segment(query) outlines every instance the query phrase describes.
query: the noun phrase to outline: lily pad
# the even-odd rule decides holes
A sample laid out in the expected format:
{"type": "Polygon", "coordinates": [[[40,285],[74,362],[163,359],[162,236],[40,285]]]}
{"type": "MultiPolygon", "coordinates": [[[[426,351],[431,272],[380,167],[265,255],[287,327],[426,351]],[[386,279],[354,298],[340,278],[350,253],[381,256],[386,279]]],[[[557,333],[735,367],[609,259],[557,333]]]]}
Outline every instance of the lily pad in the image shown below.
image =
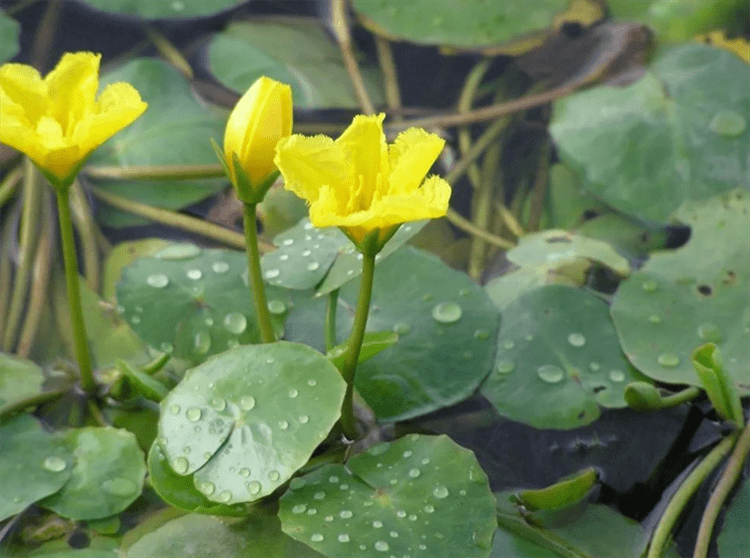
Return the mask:
{"type": "MultiPolygon", "coordinates": [[[[457,402],[469,396],[491,370],[495,350],[494,341],[500,316],[481,287],[462,273],[449,268],[433,255],[411,247],[403,247],[376,268],[370,313],[367,324],[367,331],[395,331],[399,336],[398,342],[358,366],[355,378],[356,388],[382,421],[402,420],[421,415],[457,402]]],[[[347,307],[347,312],[339,312],[337,320],[339,339],[347,339],[351,329],[359,288],[358,282],[351,282],[341,289],[340,298],[347,307]]]]}
{"type": "MultiPolygon", "coordinates": [[[[215,36],[210,44],[208,54],[212,70],[219,81],[238,92],[245,92],[257,78],[264,75],[291,85],[296,108],[358,108],[359,105],[339,48],[318,20],[297,18],[282,22],[245,22],[232,24],[222,33],[215,36]]],[[[374,67],[363,65],[362,70],[365,85],[376,106],[382,104],[384,97],[379,71],[374,67]]]]}
{"type": "Polygon", "coordinates": [[[219,556],[226,558],[322,558],[318,553],[281,532],[279,521],[276,516],[263,513],[257,513],[243,520],[219,518],[210,516],[188,515],[172,520],[144,536],[133,544],[125,553],[125,558],[159,557],[164,558],[184,558],[188,556],[219,556]]]}
{"type": "Polygon", "coordinates": [[[102,284],[102,298],[109,301],[114,301],[116,298],[116,285],[120,280],[123,268],[132,263],[140,257],[146,256],[150,256],[170,245],[169,241],[159,238],[148,238],[138,240],[122,242],[113,247],[107,256],[104,265],[102,284]]]}
{"type": "Polygon", "coordinates": [[[414,0],[407,2],[400,0],[353,0],[353,6],[363,24],[375,33],[399,40],[408,40],[415,43],[465,49],[505,45],[504,53],[511,54],[523,52],[541,44],[551,33],[555,25],[567,20],[579,20],[588,24],[602,14],[593,2],[577,2],[579,11],[569,9],[572,3],[567,0],[537,0],[532,3],[522,0],[506,0],[502,2],[489,2],[485,0],[444,0],[438,3],[431,0],[414,0]]]}
{"type": "Polygon", "coordinates": [[[86,427],[68,430],[63,436],[66,443],[76,457],[70,480],[60,491],[39,503],[64,517],[78,520],[88,520],[108,517],[126,509],[142,492],[146,469],[143,451],[139,448],[135,435],[125,430],[108,427],[86,427]]]}
{"type": "Polygon", "coordinates": [[[33,362],[0,352],[0,410],[10,406],[27,398],[37,395],[42,392],[42,386],[44,382],[44,374],[41,368],[33,362]]]}
{"type": "Polygon", "coordinates": [[[473,453],[460,447],[446,436],[422,436],[413,434],[391,443],[381,443],[350,459],[346,465],[330,464],[295,480],[282,498],[279,514],[284,532],[331,558],[392,556],[481,558],[488,557],[496,525],[494,497],[490,491],[486,476],[477,463],[473,453]]]}
{"type": "Polygon", "coordinates": [[[725,371],[733,377],[740,395],[750,393],[750,272],[746,263],[750,260],[750,219],[750,193],[740,189],[702,202],[685,203],[673,216],[693,228],[688,244],[676,250],[658,252],[637,272],[621,283],[614,297],[611,311],[624,351],[635,367],[648,376],[663,382],[702,386],[691,362],[691,354],[695,348],[707,342],[714,342],[721,351],[725,371]]]}
{"type": "Polygon", "coordinates": [[[346,386],[338,371],[327,358],[308,346],[281,341],[273,344],[237,347],[213,358],[188,372],[182,382],[162,401],[158,441],[175,474],[192,475],[195,485],[210,501],[225,504],[254,501],[271,493],[288,480],[294,472],[304,465],[339,417],[346,386]]]}
{"type": "Polygon", "coordinates": [[[0,476],[3,480],[0,484],[0,521],[17,514],[33,503],[54,493],[61,489],[71,477],[73,457],[60,438],[43,430],[38,422],[27,413],[9,419],[0,425],[0,476]]]}
{"type": "MultiPolygon", "coordinates": [[[[143,115],[93,153],[87,164],[93,165],[132,167],[144,166],[216,164],[216,156],[211,147],[209,138],[223,138],[225,122],[221,115],[208,111],[196,98],[188,82],[175,69],[163,62],[152,59],[136,59],[102,77],[102,85],[122,81],[132,84],[149,106],[143,115]]],[[[91,179],[95,185],[109,192],[138,202],[169,209],[180,209],[206,198],[227,185],[225,178],[216,179],[164,180],[117,180],[91,179]]],[[[104,205],[97,210],[97,220],[107,226],[119,227],[145,224],[149,221],[104,205]]]]}
{"type": "Polygon", "coordinates": [[[497,352],[494,368],[481,390],[501,415],[541,429],[572,429],[591,423],[600,416],[600,407],[613,408],[625,407],[624,388],[629,382],[642,379],[622,353],[614,327],[610,321],[608,305],[590,293],[563,286],[550,285],[527,292],[505,307],[497,344],[497,352]]]}
{"type": "MultiPolygon", "coordinates": [[[[123,270],[121,282],[117,286],[117,297],[123,316],[139,336],[156,349],[167,352],[196,364],[213,355],[240,344],[260,342],[260,331],[247,282],[247,259],[244,253],[231,250],[203,249],[191,244],[177,244],[159,251],[152,257],[140,258],[123,270]]],[[[282,289],[266,286],[268,302],[276,328],[281,329],[289,300],[282,289]]]]}
{"type": "Polygon", "coordinates": [[[203,0],[199,2],[187,0],[84,0],[87,4],[105,11],[128,15],[133,15],[145,18],[167,18],[184,17],[207,16],[233,7],[243,3],[242,0],[203,0]]]}
{"type": "Polygon", "coordinates": [[[659,58],[639,81],[625,88],[599,87],[573,95],[557,102],[550,130],[562,158],[584,176],[587,189],[617,209],[641,218],[663,221],[684,201],[700,199],[738,187],[750,188],[750,169],[747,154],[750,150],[750,131],[747,109],[750,104],[750,67],[728,52],[698,44],[690,44],[671,49],[659,58]]]}

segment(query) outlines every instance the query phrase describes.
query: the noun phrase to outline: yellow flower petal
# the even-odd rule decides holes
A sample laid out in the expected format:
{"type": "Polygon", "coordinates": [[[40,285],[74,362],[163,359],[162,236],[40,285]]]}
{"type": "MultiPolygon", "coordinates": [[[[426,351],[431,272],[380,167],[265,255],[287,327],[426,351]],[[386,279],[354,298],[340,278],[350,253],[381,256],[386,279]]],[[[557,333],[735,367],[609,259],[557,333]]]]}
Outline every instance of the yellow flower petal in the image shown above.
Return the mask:
{"type": "Polygon", "coordinates": [[[67,184],[87,156],[107,139],[139,117],[147,107],[136,90],[128,84],[114,84],[108,87],[97,102],[98,74],[101,55],[84,52],[64,55],[54,70],[43,79],[35,69],[21,64],[7,64],[0,67],[0,141],[25,153],[49,176],[57,178],[59,184],[67,184]]]}
{"type": "Polygon", "coordinates": [[[391,172],[389,178],[389,194],[400,194],[410,192],[418,188],[444,147],[445,141],[438,136],[417,128],[411,128],[398,135],[394,143],[389,150],[391,172]]]}

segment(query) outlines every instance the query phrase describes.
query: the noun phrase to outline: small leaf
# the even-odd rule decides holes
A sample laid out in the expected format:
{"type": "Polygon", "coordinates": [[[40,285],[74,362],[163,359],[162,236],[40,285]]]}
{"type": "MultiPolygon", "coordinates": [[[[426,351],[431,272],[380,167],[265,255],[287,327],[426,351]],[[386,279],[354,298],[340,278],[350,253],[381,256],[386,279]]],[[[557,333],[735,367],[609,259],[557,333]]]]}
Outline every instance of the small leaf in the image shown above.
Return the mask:
{"type": "MultiPolygon", "coordinates": [[[[368,360],[383,350],[397,343],[398,339],[398,334],[391,331],[385,331],[381,332],[373,332],[365,333],[358,360],[359,363],[363,362],[368,360]]],[[[340,370],[345,361],[349,344],[346,342],[333,347],[327,354],[328,358],[340,370]]]]}
{"type": "Polygon", "coordinates": [[[132,367],[125,361],[120,360],[117,364],[117,368],[123,375],[127,377],[134,387],[146,398],[155,402],[159,402],[167,395],[168,391],[167,387],[156,379],[142,371],[132,367]]]}
{"type": "Polygon", "coordinates": [[[597,481],[597,474],[595,468],[588,468],[580,472],[545,488],[524,490],[517,493],[518,497],[529,511],[560,508],[578,502],[588,494],[597,481]]]}
{"type": "Polygon", "coordinates": [[[725,371],[718,347],[713,343],[708,343],[695,349],[691,359],[703,387],[717,412],[723,419],[733,421],[738,427],[745,423],[740,398],[734,386],[734,381],[725,371]]]}

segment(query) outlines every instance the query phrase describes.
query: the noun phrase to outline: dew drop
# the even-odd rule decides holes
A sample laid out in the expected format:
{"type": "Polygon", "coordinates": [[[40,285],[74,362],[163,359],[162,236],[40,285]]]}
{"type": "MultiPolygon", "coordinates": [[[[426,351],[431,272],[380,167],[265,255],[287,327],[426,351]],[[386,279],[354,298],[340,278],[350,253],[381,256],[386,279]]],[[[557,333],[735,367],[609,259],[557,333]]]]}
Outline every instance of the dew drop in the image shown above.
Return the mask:
{"type": "Polygon", "coordinates": [[[180,405],[174,404],[169,407],[170,412],[174,415],[176,415],[180,413],[181,407],[179,406],[180,405]]]}
{"type": "Polygon", "coordinates": [[[141,318],[139,316],[135,315],[131,317],[131,323],[136,325],[140,323],[141,322],[141,318]]]}
{"type": "Polygon", "coordinates": [[[226,273],[229,269],[230,268],[229,264],[223,261],[217,261],[212,264],[212,270],[216,273],[226,273]]]}
{"type": "Polygon", "coordinates": [[[282,243],[283,246],[289,246],[293,244],[294,242],[294,240],[290,238],[288,238],[282,241],[282,243]]]}
{"type": "Polygon", "coordinates": [[[206,317],[204,321],[205,325],[210,327],[214,325],[214,321],[212,317],[208,316],[209,317],[206,317]]]}
{"type": "Polygon", "coordinates": [[[418,468],[413,468],[408,471],[408,473],[409,477],[414,478],[418,478],[416,477],[420,476],[421,472],[418,468]]]}
{"type": "Polygon", "coordinates": [[[503,359],[498,361],[495,369],[497,373],[502,374],[507,374],[511,372],[515,369],[515,364],[513,360],[507,359],[503,359]]]}
{"type": "Polygon", "coordinates": [[[264,274],[265,278],[270,279],[276,278],[280,275],[280,271],[277,269],[268,269],[264,274]]]}
{"type": "Polygon", "coordinates": [[[196,407],[190,407],[186,412],[186,416],[190,422],[196,422],[200,420],[202,415],[201,410],[196,407]]]}
{"type": "Polygon", "coordinates": [[[294,506],[293,506],[291,510],[292,514],[300,514],[304,513],[307,509],[307,506],[304,504],[298,504],[294,506]]]}
{"type": "Polygon", "coordinates": [[[268,301],[267,305],[268,309],[272,314],[277,315],[283,314],[287,309],[287,305],[282,301],[277,299],[273,299],[268,301]]]}
{"type": "Polygon", "coordinates": [[[422,465],[428,465],[430,463],[430,459],[426,457],[422,459],[421,462],[422,465]]]}
{"type": "Polygon", "coordinates": [[[345,543],[350,541],[350,538],[348,534],[344,533],[340,534],[339,534],[337,538],[339,542],[345,543]]]}
{"type": "Polygon", "coordinates": [[[657,358],[657,363],[665,367],[676,367],[680,362],[680,357],[672,353],[661,353],[657,358]]]}
{"type": "Polygon", "coordinates": [[[537,371],[539,378],[546,382],[551,383],[557,383],[563,380],[565,375],[563,370],[559,366],[555,365],[543,365],[538,368],[537,371]]]}
{"type": "Polygon", "coordinates": [[[746,128],[746,120],[742,115],[734,111],[728,110],[722,110],[715,115],[709,123],[709,128],[715,133],[724,137],[734,138],[742,134],[746,128]]]}
{"type": "Polygon", "coordinates": [[[567,339],[570,344],[575,347],[581,347],[585,345],[586,339],[584,335],[579,333],[572,333],[568,335],[567,339]]]}
{"type": "Polygon", "coordinates": [[[232,495],[230,491],[226,490],[218,494],[217,498],[216,498],[218,502],[226,503],[230,502],[232,498],[232,495]]]}
{"type": "Polygon", "coordinates": [[[183,453],[187,455],[190,454],[191,450],[192,449],[188,446],[184,446],[183,449],[183,453]]]}
{"type": "Polygon", "coordinates": [[[313,261],[309,263],[308,263],[306,267],[308,271],[314,271],[318,269],[320,267],[318,262],[314,261],[313,261]]]}
{"type": "Polygon", "coordinates": [[[503,347],[507,350],[513,349],[515,347],[515,343],[512,339],[507,339],[502,342],[503,347]]]}
{"type": "Polygon", "coordinates": [[[199,490],[208,496],[212,495],[215,491],[215,486],[212,482],[206,481],[204,482],[200,482],[199,490]]]}
{"type": "Polygon", "coordinates": [[[64,470],[67,466],[66,462],[62,458],[55,456],[50,456],[45,459],[43,463],[43,468],[51,472],[60,472],[64,470]]]}
{"type": "Polygon", "coordinates": [[[298,390],[293,388],[289,390],[288,395],[291,398],[296,398],[298,395],[298,390]]]}
{"type": "Polygon", "coordinates": [[[307,510],[307,515],[313,515],[317,514],[317,509],[315,508],[311,508],[307,510]]]}
{"type": "Polygon", "coordinates": [[[611,370],[608,375],[611,381],[616,382],[621,382],[625,380],[625,375],[623,371],[614,369],[616,370],[611,370]]]}
{"type": "Polygon", "coordinates": [[[199,354],[206,354],[210,350],[211,344],[211,339],[210,334],[206,331],[201,330],[196,333],[193,340],[194,344],[194,351],[199,354]]]}
{"type": "Polygon", "coordinates": [[[167,276],[163,274],[153,274],[148,276],[146,280],[147,284],[155,288],[164,288],[169,284],[169,280],[167,276]]]}
{"type": "Polygon", "coordinates": [[[305,424],[309,422],[309,417],[306,415],[300,415],[298,418],[298,420],[300,424],[305,424]]]}
{"type": "Polygon", "coordinates": [[[589,365],[590,370],[595,372],[600,370],[601,366],[599,363],[595,362],[591,362],[589,365]]]}
{"type": "Polygon", "coordinates": [[[115,496],[126,497],[133,495],[138,491],[138,487],[134,481],[120,477],[106,480],[102,484],[102,490],[115,496]]]}
{"type": "Polygon", "coordinates": [[[342,510],[339,515],[340,515],[340,517],[344,519],[348,519],[352,517],[353,516],[353,512],[349,510],[342,510]]]}
{"type": "Polygon", "coordinates": [[[453,302],[442,302],[435,306],[432,311],[432,317],[438,322],[446,324],[458,322],[462,315],[462,310],[461,306],[453,302]]]}
{"type": "Polygon", "coordinates": [[[218,412],[222,412],[226,409],[227,403],[225,399],[221,398],[213,398],[209,404],[211,408],[218,412]]]}
{"type": "Polygon", "coordinates": [[[436,485],[433,489],[433,495],[437,498],[441,499],[446,498],[449,494],[448,488],[443,485],[436,485]]]}
{"type": "Polygon", "coordinates": [[[373,528],[377,528],[378,529],[383,527],[383,525],[382,521],[376,520],[372,522],[372,524],[373,528]]]}
{"type": "Polygon", "coordinates": [[[238,335],[242,333],[246,330],[247,325],[247,321],[246,317],[242,314],[237,312],[231,312],[224,317],[223,324],[226,330],[230,332],[238,335]]]}
{"type": "Polygon", "coordinates": [[[412,456],[413,455],[413,451],[411,450],[407,450],[402,453],[404,458],[408,458],[412,456]]]}
{"type": "Polygon", "coordinates": [[[648,292],[653,292],[657,290],[658,288],[658,283],[654,280],[645,280],[641,285],[642,290],[648,292]]]}
{"type": "Polygon", "coordinates": [[[375,542],[374,547],[377,550],[383,552],[389,550],[389,546],[387,542],[382,540],[380,540],[375,542]]]}
{"type": "Polygon", "coordinates": [[[412,521],[416,521],[417,519],[417,515],[415,514],[412,514],[408,515],[408,520],[412,521]]]}
{"type": "Polygon", "coordinates": [[[393,538],[397,538],[399,536],[397,531],[390,531],[389,535],[393,538]]]}
{"type": "Polygon", "coordinates": [[[241,468],[239,472],[241,476],[245,477],[246,478],[250,476],[251,471],[247,468],[241,468]]]}
{"type": "Polygon", "coordinates": [[[269,479],[274,482],[278,481],[280,477],[280,473],[276,470],[271,470],[268,474],[269,479]]]}
{"type": "Polygon", "coordinates": [[[179,474],[183,474],[187,471],[189,464],[188,460],[184,457],[179,457],[174,459],[172,463],[172,467],[175,472],[179,474]]]}
{"type": "Polygon", "coordinates": [[[254,495],[258,494],[261,490],[262,487],[260,482],[256,481],[252,481],[246,484],[246,486],[247,490],[249,494],[254,495]]]}
{"type": "Polygon", "coordinates": [[[715,324],[707,322],[708,323],[703,323],[698,326],[698,335],[703,341],[718,343],[722,341],[723,337],[720,329],[715,324]]]}
{"type": "Polygon", "coordinates": [[[311,535],[310,540],[313,542],[320,542],[324,540],[324,538],[322,534],[316,533],[311,535]]]}
{"type": "Polygon", "coordinates": [[[406,513],[404,510],[399,510],[396,515],[400,518],[405,518],[407,514],[406,513]]]}
{"type": "Polygon", "coordinates": [[[283,254],[279,256],[279,260],[282,261],[287,261],[289,258],[289,254],[283,254]]]}
{"type": "Polygon", "coordinates": [[[326,515],[324,519],[325,519],[326,522],[332,522],[334,519],[335,518],[331,515],[326,515]]]}
{"type": "Polygon", "coordinates": [[[234,338],[231,338],[227,340],[227,347],[231,349],[238,347],[240,344],[239,340],[234,338]]]}
{"type": "Polygon", "coordinates": [[[659,315],[653,314],[648,317],[648,321],[653,324],[657,324],[662,322],[662,318],[659,315]]]}
{"type": "Polygon", "coordinates": [[[310,387],[314,387],[317,385],[317,381],[314,379],[309,379],[307,382],[307,383],[310,387]]]}
{"type": "Polygon", "coordinates": [[[178,244],[164,248],[154,255],[156,258],[164,260],[180,260],[193,258],[199,255],[201,251],[200,247],[190,244],[185,243],[181,244],[178,244]]]}
{"type": "Polygon", "coordinates": [[[240,404],[241,408],[247,411],[251,410],[256,406],[256,401],[254,397],[250,395],[245,395],[240,398],[240,404]]]}
{"type": "Polygon", "coordinates": [[[396,324],[395,324],[393,328],[393,331],[399,335],[405,335],[409,334],[411,330],[411,326],[408,324],[404,322],[400,322],[396,324]]]}
{"type": "Polygon", "coordinates": [[[435,510],[434,506],[427,504],[429,505],[425,505],[424,508],[423,508],[426,513],[433,513],[435,510]]]}
{"type": "Polygon", "coordinates": [[[187,270],[186,275],[189,279],[193,280],[197,280],[201,279],[202,275],[202,274],[201,270],[197,269],[191,269],[187,270]]]}
{"type": "Polygon", "coordinates": [[[431,301],[434,297],[431,293],[426,293],[421,296],[422,300],[427,301],[431,301]]]}
{"type": "Polygon", "coordinates": [[[485,340],[489,338],[490,337],[490,333],[488,330],[484,329],[476,329],[474,333],[474,338],[480,340],[485,340]]]}

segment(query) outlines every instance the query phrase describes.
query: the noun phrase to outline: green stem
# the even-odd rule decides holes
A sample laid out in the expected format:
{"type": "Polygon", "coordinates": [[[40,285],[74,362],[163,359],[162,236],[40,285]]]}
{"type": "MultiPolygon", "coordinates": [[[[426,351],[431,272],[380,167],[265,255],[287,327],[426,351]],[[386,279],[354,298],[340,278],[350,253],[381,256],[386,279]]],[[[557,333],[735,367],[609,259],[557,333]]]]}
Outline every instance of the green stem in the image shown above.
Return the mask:
{"type": "Polygon", "coordinates": [[[89,352],[80,296],[80,291],[77,260],[72,222],[69,204],[69,188],[54,188],[57,195],[59,221],[65,268],[66,286],[72,328],[74,336],[75,350],[80,372],[82,389],[89,394],[93,394],[96,388],[89,352]]]}
{"type": "Polygon", "coordinates": [[[662,397],[660,409],[677,406],[695,399],[700,394],[702,390],[696,386],[692,386],[668,396],[662,397]]]}
{"type": "Polygon", "coordinates": [[[706,558],[715,523],[721,509],[742,471],[743,466],[750,450],[750,423],[744,428],[731,455],[727,461],[727,465],[705,509],[700,525],[693,558],[706,558]]]}
{"type": "Polygon", "coordinates": [[[657,558],[661,556],[669,536],[676,522],[694,494],[713,469],[717,466],[730,450],[736,439],[736,434],[724,439],[716,446],[709,453],[687,477],[672,497],[657,525],[650,543],[647,558],[657,558]]]}
{"type": "Polygon", "coordinates": [[[339,289],[335,289],[329,293],[327,301],[325,320],[325,341],[326,351],[330,352],[333,347],[337,345],[336,332],[336,316],[337,304],[339,293],[339,289]]]}
{"type": "Polygon", "coordinates": [[[257,235],[256,204],[244,203],[243,210],[243,217],[245,236],[245,242],[248,261],[248,270],[250,282],[256,313],[261,331],[261,338],[264,343],[270,343],[275,341],[275,336],[267,303],[262,278],[260,262],[260,258],[257,235]]]}
{"type": "Polygon", "coordinates": [[[347,357],[341,371],[343,379],[348,383],[342,409],[341,423],[345,435],[352,440],[357,439],[357,433],[353,410],[353,399],[354,377],[365,332],[369,311],[373,283],[376,252],[363,254],[363,266],[357,307],[351,336],[349,341],[347,357]]]}

